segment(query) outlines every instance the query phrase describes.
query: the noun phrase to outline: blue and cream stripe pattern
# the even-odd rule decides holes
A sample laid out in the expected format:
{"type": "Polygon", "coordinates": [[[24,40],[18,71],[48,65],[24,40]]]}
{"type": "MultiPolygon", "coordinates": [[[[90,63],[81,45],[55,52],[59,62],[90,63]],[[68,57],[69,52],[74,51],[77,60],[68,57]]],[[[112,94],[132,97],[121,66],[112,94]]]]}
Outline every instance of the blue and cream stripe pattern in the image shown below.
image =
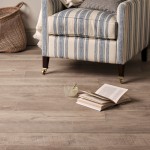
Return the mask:
{"type": "Polygon", "coordinates": [[[51,3],[52,8],[51,6],[53,13],[54,14],[56,13],[59,12],[64,9],[64,7],[62,3],[61,4],[60,0],[49,0],[49,5],[51,3]]]}
{"type": "Polygon", "coordinates": [[[114,63],[116,59],[117,49],[116,50],[117,44],[118,43],[114,40],[106,40],[98,39],[86,38],[76,37],[58,36],[49,36],[49,48],[50,46],[49,52],[48,52],[51,57],[55,57],[71,59],[80,60],[97,62],[108,63],[114,63]]]}
{"type": "Polygon", "coordinates": [[[118,30],[117,39],[111,39],[114,34],[116,38],[115,30],[109,27],[109,21],[114,19],[115,25],[114,25],[116,30],[116,24],[115,15],[99,12],[100,16],[103,14],[108,17],[101,17],[101,22],[99,19],[98,23],[94,24],[98,19],[93,19],[92,23],[88,20],[81,18],[89,18],[93,12],[93,10],[82,9],[80,8],[63,10],[62,4],[57,0],[42,0],[42,35],[43,39],[42,44],[42,48],[43,56],[56,57],[73,59],[80,60],[99,62],[117,64],[124,64],[128,61],[134,56],[148,46],[149,40],[149,33],[150,29],[149,20],[149,0],[128,0],[120,4],[117,11],[116,17],[118,25],[118,30]],[[53,32],[57,35],[50,35],[50,24],[49,19],[53,14],[53,21],[51,25],[53,32]],[[71,15],[74,16],[73,21],[68,21],[70,20],[66,17],[71,15]],[[95,26],[94,30],[91,31],[90,24],[94,27],[95,26]],[[75,26],[72,31],[69,31],[72,23],[72,27],[75,26]],[[63,26],[59,26],[61,22],[63,26]],[[53,10],[49,8],[54,7],[53,10]],[[58,3],[61,7],[56,4],[58,3]],[[112,29],[110,32],[110,28],[112,29]]]}
{"type": "Polygon", "coordinates": [[[48,54],[49,45],[48,40],[48,35],[49,37],[48,30],[48,16],[52,15],[58,12],[63,10],[64,8],[63,4],[58,0],[42,0],[41,8],[42,12],[42,20],[41,18],[42,22],[42,54],[43,56],[47,56],[48,54]]]}
{"type": "Polygon", "coordinates": [[[117,49],[117,62],[115,62],[119,64],[123,64],[125,63],[138,53],[148,46],[149,40],[149,26],[150,28],[149,21],[149,6],[150,0],[129,0],[120,4],[118,8],[117,15],[117,19],[119,26],[118,32],[117,49]]]}
{"type": "Polygon", "coordinates": [[[116,39],[117,37],[117,25],[116,14],[108,11],[102,11],[92,10],[80,8],[70,8],[72,9],[67,9],[60,12],[51,16],[48,18],[49,22],[49,34],[52,35],[57,35],[72,36],[76,36],[89,38],[93,38],[112,39],[116,39]]]}

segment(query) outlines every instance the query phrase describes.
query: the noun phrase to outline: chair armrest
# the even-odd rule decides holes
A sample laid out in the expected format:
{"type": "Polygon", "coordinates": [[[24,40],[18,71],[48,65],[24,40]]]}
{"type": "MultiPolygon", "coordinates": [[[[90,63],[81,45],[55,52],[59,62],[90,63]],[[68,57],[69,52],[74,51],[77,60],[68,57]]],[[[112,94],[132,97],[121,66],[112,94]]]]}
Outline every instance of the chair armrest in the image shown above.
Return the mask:
{"type": "Polygon", "coordinates": [[[58,0],[42,0],[42,54],[43,56],[47,56],[49,54],[47,54],[49,46],[48,37],[48,16],[50,16],[64,9],[63,4],[58,0]]]}
{"type": "Polygon", "coordinates": [[[139,52],[141,51],[148,46],[149,40],[149,32],[150,28],[149,21],[149,11],[150,1],[148,0],[129,0],[122,3],[118,6],[117,14],[118,28],[117,50],[117,63],[120,64],[124,64],[139,52]]]}

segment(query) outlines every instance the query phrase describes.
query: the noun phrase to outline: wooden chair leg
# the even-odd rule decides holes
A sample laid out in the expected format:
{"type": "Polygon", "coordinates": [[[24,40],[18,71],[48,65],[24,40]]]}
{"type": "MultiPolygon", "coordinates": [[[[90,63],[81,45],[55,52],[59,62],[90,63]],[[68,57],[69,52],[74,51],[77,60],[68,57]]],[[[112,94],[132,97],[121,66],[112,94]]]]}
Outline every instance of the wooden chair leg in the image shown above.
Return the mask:
{"type": "Polygon", "coordinates": [[[147,62],[148,54],[148,47],[144,49],[141,53],[141,58],[143,62],[147,62]]]}
{"type": "Polygon", "coordinates": [[[45,75],[47,71],[49,64],[49,59],[51,58],[44,56],[43,57],[43,65],[42,74],[45,75]]]}
{"type": "Polygon", "coordinates": [[[118,65],[119,79],[120,83],[123,84],[124,77],[125,69],[125,65],[118,64],[120,65],[118,65]]]}

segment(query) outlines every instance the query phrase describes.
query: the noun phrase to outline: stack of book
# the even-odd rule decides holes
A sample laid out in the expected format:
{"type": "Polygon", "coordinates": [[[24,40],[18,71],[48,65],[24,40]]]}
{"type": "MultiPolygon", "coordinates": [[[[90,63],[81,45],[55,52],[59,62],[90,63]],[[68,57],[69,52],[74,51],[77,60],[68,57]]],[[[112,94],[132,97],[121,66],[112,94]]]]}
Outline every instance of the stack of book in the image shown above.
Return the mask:
{"type": "Polygon", "coordinates": [[[126,102],[131,100],[125,93],[129,90],[124,88],[114,86],[112,85],[105,84],[94,93],[85,91],[81,91],[82,94],[79,94],[79,96],[77,100],[77,104],[79,104],[96,110],[101,111],[105,109],[113,106],[116,105],[126,102]]]}

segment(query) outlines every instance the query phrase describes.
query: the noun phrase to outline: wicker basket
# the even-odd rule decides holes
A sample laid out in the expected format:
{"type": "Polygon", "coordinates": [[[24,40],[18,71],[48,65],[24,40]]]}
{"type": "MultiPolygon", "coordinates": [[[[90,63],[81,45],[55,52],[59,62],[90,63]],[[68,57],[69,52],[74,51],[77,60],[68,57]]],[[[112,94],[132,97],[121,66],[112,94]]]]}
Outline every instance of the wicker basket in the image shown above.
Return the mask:
{"type": "Polygon", "coordinates": [[[0,11],[0,52],[18,52],[24,50],[26,47],[27,40],[26,38],[25,29],[22,20],[20,10],[20,8],[25,4],[22,2],[17,5],[18,6],[13,7],[1,8],[0,11]]]}

